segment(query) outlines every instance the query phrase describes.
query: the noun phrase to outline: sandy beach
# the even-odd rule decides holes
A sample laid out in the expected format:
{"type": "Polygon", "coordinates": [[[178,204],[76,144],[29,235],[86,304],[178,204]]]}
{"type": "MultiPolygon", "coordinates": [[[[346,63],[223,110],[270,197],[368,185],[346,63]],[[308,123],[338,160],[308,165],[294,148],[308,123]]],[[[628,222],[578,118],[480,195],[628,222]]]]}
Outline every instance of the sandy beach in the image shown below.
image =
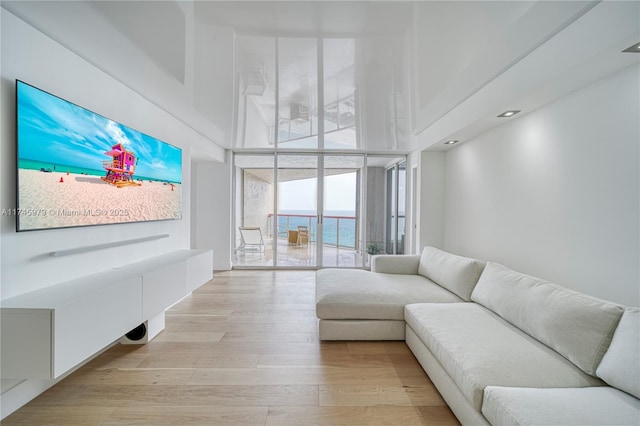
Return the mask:
{"type": "Polygon", "coordinates": [[[171,185],[160,182],[144,181],[141,186],[133,186],[118,188],[101,180],[99,176],[86,175],[61,172],[43,172],[36,170],[20,169],[18,174],[20,191],[19,208],[19,218],[21,230],[101,224],[171,219],[181,218],[182,190],[181,185],[171,185]]]}

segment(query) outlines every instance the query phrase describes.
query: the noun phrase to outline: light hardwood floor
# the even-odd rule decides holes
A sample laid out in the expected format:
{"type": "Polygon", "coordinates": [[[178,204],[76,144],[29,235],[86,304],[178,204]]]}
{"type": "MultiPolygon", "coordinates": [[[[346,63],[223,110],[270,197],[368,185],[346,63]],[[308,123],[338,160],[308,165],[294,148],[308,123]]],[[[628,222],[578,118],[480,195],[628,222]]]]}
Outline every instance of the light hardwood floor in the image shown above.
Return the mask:
{"type": "Polygon", "coordinates": [[[4,420],[3,425],[75,424],[100,425],[125,424],[216,425],[220,424],[249,425],[456,425],[457,421],[404,342],[319,342],[314,308],[315,294],[315,273],[311,271],[232,271],[215,274],[213,279],[166,313],[166,329],[147,345],[133,346],[118,345],[108,350],[4,420]]]}

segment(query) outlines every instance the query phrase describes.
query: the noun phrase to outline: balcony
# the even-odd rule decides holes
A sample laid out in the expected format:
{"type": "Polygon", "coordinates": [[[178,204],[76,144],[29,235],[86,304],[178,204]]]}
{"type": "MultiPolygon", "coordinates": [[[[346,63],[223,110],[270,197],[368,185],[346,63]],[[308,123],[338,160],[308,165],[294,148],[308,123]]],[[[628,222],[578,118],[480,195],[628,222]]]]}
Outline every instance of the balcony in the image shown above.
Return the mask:
{"type": "MultiPolygon", "coordinates": [[[[317,245],[317,219],[316,215],[294,214],[279,214],[278,219],[278,233],[276,237],[277,251],[277,267],[317,267],[316,261],[317,245]],[[297,226],[307,226],[311,234],[310,241],[305,244],[299,244],[289,241],[289,231],[297,231],[297,226]]],[[[362,252],[358,249],[359,243],[356,237],[357,218],[353,216],[342,216],[326,215],[324,219],[324,229],[323,233],[324,243],[321,248],[322,252],[322,267],[362,267],[362,252]]],[[[267,227],[264,233],[265,253],[237,253],[237,266],[253,266],[258,267],[273,266],[273,247],[274,237],[272,233],[274,216],[270,214],[267,218],[267,227]]]]}
{"type": "MultiPolygon", "coordinates": [[[[323,218],[323,245],[353,249],[359,251],[359,243],[357,237],[357,226],[358,222],[355,216],[324,215],[323,218]]],[[[296,231],[298,226],[307,226],[311,233],[311,242],[317,243],[317,216],[313,215],[297,214],[278,214],[278,238],[288,239],[288,230],[296,231]]],[[[274,214],[269,214],[267,220],[267,228],[269,233],[273,228],[274,214]]]]}

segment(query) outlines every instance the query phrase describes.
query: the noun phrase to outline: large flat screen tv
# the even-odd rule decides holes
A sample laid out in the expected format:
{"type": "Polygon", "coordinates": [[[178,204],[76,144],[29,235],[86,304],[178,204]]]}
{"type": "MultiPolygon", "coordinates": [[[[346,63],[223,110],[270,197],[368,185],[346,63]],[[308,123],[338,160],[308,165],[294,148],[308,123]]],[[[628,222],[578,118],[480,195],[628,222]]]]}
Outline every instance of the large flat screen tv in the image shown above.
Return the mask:
{"type": "Polygon", "coordinates": [[[182,150],[18,80],[16,84],[17,138],[17,183],[16,230],[22,231],[134,222],[178,219],[182,218],[182,150]]]}

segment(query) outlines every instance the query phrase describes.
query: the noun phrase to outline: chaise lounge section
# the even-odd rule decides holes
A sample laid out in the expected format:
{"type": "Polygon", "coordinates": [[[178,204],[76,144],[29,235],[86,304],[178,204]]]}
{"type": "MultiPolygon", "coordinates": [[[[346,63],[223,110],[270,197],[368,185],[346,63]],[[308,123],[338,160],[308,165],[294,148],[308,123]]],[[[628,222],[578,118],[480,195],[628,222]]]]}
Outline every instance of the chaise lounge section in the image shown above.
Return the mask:
{"type": "Polygon", "coordinates": [[[319,320],[319,334],[321,340],[405,340],[405,330],[404,309],[407,304],[428,302],[439,303],[458,303],[469,301],[471,293],[484,267],[484,262],[449,254],[432,247],[426,247],[421,255],[389,256],[374,256],[372,260],[371,271],[351,269],[323,269],[316,272],[316,313],[319,320]]]}
{"type": "Polygon", "coordinates": [[[499,264],[461,257],[427,246],[421,256],[374,256],[371,271],[323,270],[317,272],[317,306],[321,340],[404,339],[462,424],[562,425],[567,424],[640,424],[640,311],[602,300],[514,271],[499,264]],[[402,302],[406,303],[400,316],[398,309],[402,302]],[[400,332],[398,323],[404,323],[404,334],[400,332]]]}

